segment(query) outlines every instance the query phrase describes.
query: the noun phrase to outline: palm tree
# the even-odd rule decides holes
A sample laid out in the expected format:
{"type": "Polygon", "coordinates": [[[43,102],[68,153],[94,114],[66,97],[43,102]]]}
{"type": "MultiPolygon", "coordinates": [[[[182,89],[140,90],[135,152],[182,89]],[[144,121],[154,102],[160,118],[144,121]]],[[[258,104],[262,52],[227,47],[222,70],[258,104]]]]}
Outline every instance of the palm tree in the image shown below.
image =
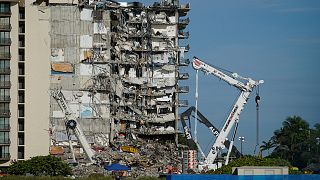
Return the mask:
{"type": "Polygon", "coordinates": [[[268,152],[268,156],[270,154],[269,150],[277,145],[271,140],[267,141],[269,142],[263,141],[262,140],[262,145],[260,147],[260,151],[262,155],[262,152],[267,150],[268,152]]]}
{"type": "Polygon", "coordinates": [[[299,116],[292,116],[290,117],[289,117],[282,123],[283,127],[278,130],[274,131],[274,136],[271,138],[279,145],[288,145],[289,148],[290,146],[290,150],[295,150],[295,145],[300,142],[303,142],[308,134],[309,126],[309,124],[299,116]]]}
{"type": "Polygon", "coordinates": [[[279,156],[288,160],[293,163],[298,163],[298,159],[300,159],[301,154],[307,149],[308,145],[307,141],[310,135],[309,126],[309,124],[299,116],[290,116],[282,123],[282,127],[274,132],[274,136],[270,139],[277,145],[272,153],[272,155],[277,156],[279,156]]]}

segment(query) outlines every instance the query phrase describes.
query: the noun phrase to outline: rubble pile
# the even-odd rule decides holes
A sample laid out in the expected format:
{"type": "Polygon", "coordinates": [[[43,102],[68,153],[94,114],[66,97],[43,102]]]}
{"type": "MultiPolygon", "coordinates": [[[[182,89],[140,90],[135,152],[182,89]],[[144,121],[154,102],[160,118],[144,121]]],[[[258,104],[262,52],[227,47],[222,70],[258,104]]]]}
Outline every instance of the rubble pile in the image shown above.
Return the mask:
{"type": "Polygon", "coordinates": [[[80,165],[72,167],[72,171],[74,176],[77,177],[86,177],[92,174],[107,174],[106,171],[103,166],[91,165],[80,165]]]}
{"type": "Polygon", "coordinates": [[[84,166],[79,165],[73,168],[74,175],[78,177],[82,177],[87,176],[94,173],[105,174],[109,174],[105,169],[104,171],[104,166],[113,163],[118,163],[132,167],[130,173],[132,177],[145,176],[152,176],[156,177],[163,173],[168,173],[166,171],[168,167],[173,167],[177,169],[181,169],[181,161],[178,150],[173,142],[167,142],[156,140],[146,140],[137,138],[139,139],[135,140],[127,141],[129,140],[118,141],[112,144],[112,148],[103,149],[101,152],[97,153],[97,158],[103,162],[100,166],[96,165],[84,166]],[[121,147],[131,147],[131,151],[136,151],[136,153],[123,151],[121,147]]]}

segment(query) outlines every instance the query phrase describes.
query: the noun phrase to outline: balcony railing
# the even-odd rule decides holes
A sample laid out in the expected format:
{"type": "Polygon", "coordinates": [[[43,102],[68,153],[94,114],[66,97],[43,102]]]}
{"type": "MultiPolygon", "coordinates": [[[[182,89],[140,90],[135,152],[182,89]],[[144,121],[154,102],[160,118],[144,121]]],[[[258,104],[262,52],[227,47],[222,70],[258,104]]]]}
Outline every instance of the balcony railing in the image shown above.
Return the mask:
{"type": "Polygon", "coordinates": [[[186,3],[188,4],[181,4],[179,8],[180,9],[184,9],[189,10],[190,8],[190,3],[186,3]]]}
{"type": "Polygon", "coordinates": [[[187,18],[185,19],[181,19],[179,20],[179,24],[189,24],[190,20],[191,19],[187,18]]]}
{"type": "Polygon", "coordinates": [[[0,38],[0,45],[10,45],[11,43],[11,38],[0,38]]]}
{"type": "Polygon", "coordinates": [[[0,68],[0,74],[10,74],[11,72],[10,68],[0,68]]]}
{"type": "Polygon", "coordinates": [[[11,115],[9,110],[0,110],[0,117],[10,117],[10,115],[11,115]]]}
{"type": "Polygon", "coordinates": [[[0,139],[0,144],[10,144],[10,139],[0,139]]]}
{"type": "Polygon", "coordinates": [[[8,124],[0,124],[0,131],[6,131],[10,130],[10,125],[8,124]]]}
{"type": "Polygon", "coordinates": [[[0,88],[10,88],[11,86],[11,82],[9,81],[0,81],[0,88]]]}
{"type": "Polygon", "coordinates": [[[189,32],[184,32],[183,30],[179,30],[178,35],[179,38],[181,39],[185,39],[189,38],[189,32]]]}
{"type": "Polygon", "coordinates": [[[11,16],[11,13],[10,8],[8,9],[6,9],[2,11],[0,11],[0,16],[11,16]]]}
{"type": "Polygon", "coordinates": [[[0,30],[11,30],[11,25],[9,24],[0,24],[0,30]]]}
{"type": "Polygon", "coordinates": [[[10,102],[11,101],[11,97],[9,96],[0,96],[0,102],[10,102]]]}
{"type": "Polygon", "coordinates": [[[10,153],[1,153],[0,156],[0,160],[3,160],[1,161],[6,160],[10,160],[11,156],[10,153]]]}
{"type": "Polygon", "coordinates": [[[11,58],[11,54],[8,52],[1,52],[0,54],[0,58],[3,59],[10,59],[11,58]]]}

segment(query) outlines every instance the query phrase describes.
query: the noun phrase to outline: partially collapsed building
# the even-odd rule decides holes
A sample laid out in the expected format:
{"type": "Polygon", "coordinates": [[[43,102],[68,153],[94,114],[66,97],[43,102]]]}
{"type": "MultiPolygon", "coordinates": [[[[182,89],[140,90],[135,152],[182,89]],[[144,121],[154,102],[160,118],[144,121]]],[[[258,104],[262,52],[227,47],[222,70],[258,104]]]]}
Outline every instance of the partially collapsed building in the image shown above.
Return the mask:
{"type": "MultiPolygon", "coordinates": [[[[151,6],[147,7],[140,3],[120,3],[109,1],[85,1],[75,5],[68,5],[50,2],[48,9],[50,13],[51,65],[51,89],[61,88],[73,112],[78,113],[80,123],[87,136],[89,142],[105,145],[117,138],[136,138],[136,136],[147,138],[155,136],[173,140],[177,132],[178,107],[186,105],[185,102],[179,101],[179,93],[188,92],[188,87],[182,87],[177,84],[179,80],[188,79],[188,74],[180,72],[180,66],[187,66],[189,61],[184,59],[184,53],[188,51],[189,46],[179,46],[179,39],[188,38],[188,33],[183,31],[189,22],[188,18],[182,19],[181,17],[186,15],[189,6],[180,6],[177,1],[156,3],[151,6]]],[[[51,100],[51,122],[53,131],[52,138],[56,142],[66,141],[67,137],[65,133],[64,115],[55,100],[51,100]]]]}
{"type": "MultiPolygon", "coordinates": [[[[14,111],[19,110],[17,115],[13,117],[10,126],[18,124],[19,129],[13,128],[10,132],[10,137],[23,137],[6,146],[13,146],[7,153],[13,154],[5,160],[5,165],[12,159],[26,159],[33,156],[47,154],[44,152],[59,153],[59,146],[66,147],[68,143],[68,138],[65,125],[65,115],[49,92],[59,89],[64,95],[71,110],[76,114],[89,143],[98,147],[107,147],[115,141],[123,139],[127,140],[140,138],[148,140],[161,139],[177,143],[178,125],[178,107],[189,105],[186,100],[179,99],[179,93],[187,93],[189,89],[185,86],[179,86],[179,82],[188,78],[188,74],[183,72],[183,67],[189,65],[189,60],[184,57],[189,48],[187,41],[189,34],[185,29],[189,22],[187,15],[189,4],[180,4],[178,0],[165,0],[146,6],[138,2],[129,3],[106,0],[62,0],[12,1],[8,0],[0,3],[8,6],[10,13],[4,16],[9,17],[8,24],[17,27],[19,33],[12,29],[11,36],[19,35],[18,39],[12,39],[11,50],[19,61],[10,64],[12,69],[19,69],[19,75],[11,74],[12,78],[18,79],[18,87],[12,86],[10,92],[24,99],[20,102],[11,102],[14,111]],[[37,137],[47,145],[31,147],[37,137]],[[17,156],[17,147],[21,147],[17,156]],[[38,128],[38,131],[33,131],[32,128],[38,128]]],[[[75,137],[71,136],[74,144],[78,145],[75,137]]],[[[4,17],[1,9],[1,22],[4,17]]]]}

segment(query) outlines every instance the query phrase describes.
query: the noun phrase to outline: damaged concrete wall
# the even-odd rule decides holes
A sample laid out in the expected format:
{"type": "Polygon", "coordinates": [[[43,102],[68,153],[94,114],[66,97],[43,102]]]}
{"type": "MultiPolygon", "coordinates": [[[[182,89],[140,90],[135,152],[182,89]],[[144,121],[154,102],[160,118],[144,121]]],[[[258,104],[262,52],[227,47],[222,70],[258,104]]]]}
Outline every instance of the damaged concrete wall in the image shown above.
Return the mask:
{"type": "MultiPolygon", "coordinates": [[[[88,138],[94,143],[103,144],[107,144],[110,132],[110,120],[109,99],[105,93],[102,94],[96,91],[105,90],[106,80],[100,80],[99,76],[104,77],[107,75],[110,68],[105,64],[94,64],[91,60],[101,61],[105,63],[106,59],[110,59],[110,54],[96,49],[95,34],[106,35],[100,38],[96,38],[98,43],[102,43],[106,47],[110,45],[103,42],[110,42],[108,36],[106,29],[110,28],[108,15],[102,22],[96,23],[94,21],[92,8],[88,8],[81,9],[77,6],[72,6],[64,4],[59,5],[55,4],[54,6],[49,6],[51,14],[50,19],[51,54],[50,58],[51,62],[51,89],[61,88],[72,111],[79,118],[78,120],[88,138]]],[[[65,126],[65,116],[53,98],[51,98],[51,124],[53,131],[52,139],[54,143],[67,140],[64,138],[56,138],[59,137],[66,137],[65,126]]]]}

